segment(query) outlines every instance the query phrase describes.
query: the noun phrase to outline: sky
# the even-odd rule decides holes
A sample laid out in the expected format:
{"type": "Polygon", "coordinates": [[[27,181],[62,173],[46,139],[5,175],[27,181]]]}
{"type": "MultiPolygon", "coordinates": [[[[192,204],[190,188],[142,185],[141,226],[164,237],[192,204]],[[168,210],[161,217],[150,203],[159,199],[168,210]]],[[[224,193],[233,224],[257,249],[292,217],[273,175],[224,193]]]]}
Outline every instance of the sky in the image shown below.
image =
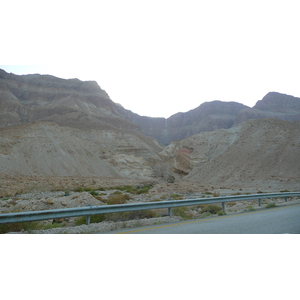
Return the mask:
{"type": "Polygon", "coordinates": [[[239,102],[252,107],[269,92],[274,91],[300,97],[299,71],[300,67],[300,48],[299,37],[300,19],[298,15],[299,2],[290,0],[277,1],[261,0],[244,1],[226,0],[197,0],[172,1],[166,0],[128,0],[66,1],[62,0],[42,1],[31,0],[25,1],[10,0],[2,4],[0,22],[1,29],[0,68],[16,74],[48,74],[63,78],[77,78],[81,80],[95,80],[108,94],[113,101],[138,114],[153,117],[168,117],[178,112],[185,112],[195,108],[204,102],[216,100],[239,102]]]}

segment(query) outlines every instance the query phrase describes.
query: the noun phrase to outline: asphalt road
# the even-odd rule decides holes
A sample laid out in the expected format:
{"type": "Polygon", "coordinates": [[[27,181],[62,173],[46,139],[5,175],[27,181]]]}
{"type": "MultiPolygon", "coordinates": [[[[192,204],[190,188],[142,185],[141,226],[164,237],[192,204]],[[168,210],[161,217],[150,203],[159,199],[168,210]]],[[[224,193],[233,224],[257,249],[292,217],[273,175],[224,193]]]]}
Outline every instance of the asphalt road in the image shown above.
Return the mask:
{"type": "Polygon", "coordinates": [[[109,233],[145,234],[287,234],[300,234],[300,204],[288,206],[278,207],[257,211],[217,217],[184,221],[176,223],[171,223],[163,225],[155,225],[151,226],[119,230],[108,232],[109,233]]]}

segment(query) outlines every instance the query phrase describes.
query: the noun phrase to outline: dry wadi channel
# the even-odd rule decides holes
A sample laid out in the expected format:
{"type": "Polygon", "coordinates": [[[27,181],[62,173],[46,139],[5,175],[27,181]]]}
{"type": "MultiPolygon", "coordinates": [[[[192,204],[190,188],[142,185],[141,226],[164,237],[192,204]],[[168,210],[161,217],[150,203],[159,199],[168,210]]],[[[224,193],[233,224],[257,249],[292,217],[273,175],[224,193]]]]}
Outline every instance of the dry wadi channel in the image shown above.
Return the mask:
{"type": "MultiPolygon", "coordinates": [[[[247,189],[238,189],[220,188],[213,190],[204,189],[198,191],[190,186],[183,192],[179,192],[182,187],[178,187],[176,193],[171,189],[175,187],[171,184],[157,184],[155,185],[136,188],[130,187],[115,187],[94,189],[88,188],[81,188],[74,191],[56,191],[32,192],[24,194],[20,194],[10,197],[4,197],[0,198],[0,214],[7,213],[25,211],[47,210],[52,209],[78,207],[82,207],[90,205],[108,205],[120,203],[130,203],[139,202],[160,201],[170,199],[180,199],[207,198],[215,196],[253,194],[265,192],[275,192],[273,191],[262,191],[247,189]]],[[[0,233],[7,233],[56,234],[66,233],[71,234],[106,232],[122,228],[128,228],[180,221],[186,219],[194,219],[211,217],[222,214],[221,205],[216,203],[215,205],[200,205],[176,208],[172,210],[172,216],[167,216],[167,209],[114,214],[99,215],[92,218],[90,225],[85,225],[85,217],[50,220],[29,223],[7,224],[0,225],[0,233]]],[[[233,202],[226,203],[226,214],[231,214],[262,209],[270,207],[295,204],[300,203],[300,197],[292,197],[286,202],[284,198],[272,199],[263,199],[260,207],[257,200],[233,202]]]]}

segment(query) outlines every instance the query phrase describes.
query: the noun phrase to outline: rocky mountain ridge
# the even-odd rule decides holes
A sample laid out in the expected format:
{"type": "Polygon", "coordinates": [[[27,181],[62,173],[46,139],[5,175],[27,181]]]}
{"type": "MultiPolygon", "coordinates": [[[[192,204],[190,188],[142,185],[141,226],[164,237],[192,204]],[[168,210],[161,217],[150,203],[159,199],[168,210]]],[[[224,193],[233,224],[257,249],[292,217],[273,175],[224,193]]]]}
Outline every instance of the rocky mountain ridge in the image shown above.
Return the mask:
{"type": "Polygon", "coordinates": [[[77,79],[62,79],[47,75],[24,75],[20,76],[7,73],[0,69],[0,128],[4,128],[17,125],[38,121],[42,121],[53,122],[59,125],[86,130],[90,129],[131,131],[140,132],[139,127],[120,116],[116,108],[117,106],[109,97],[105,91],[101,89],[95,81],[87,81],[83,82],[77,79]]]}
{"type": "Polygon", "coordinates": [[[274,118],[289,121],[296,121],[300,120],[300,98],[274,92],[270,92],[252,108],[237,102],[223,102],[218,100],[204,103],[198,107],[187,112],[173,115],[167,119],[163,118],[152,118],[138,115],[128,110],[122,110],[122,113],[126,119],[138,125],[144,134],[155,138],[162,143],[166,145],[175,140],[179,140],[202,132],[213,131],[219,129],[226,129],[251,119],[274,118]]]}
{"type": "Polygon", "coordinates": [[[196,108],[184,113],[178,113],[166,119],[141,116],[132,112],[113,102],[105,91],[94,81],[88,81],[84,82],[77,79],[62,79],[47,75],[24,75],[20,76],[6,73],[4,70],[0,70],[0,128],[4,128],[36,121],[54,122],[59,125],[85,130],[95,129],[124,131],[146,135],[155,138],[162,144],[166,145],[175,140],[179,140],[201,132],[212,131],[222,128],[226,129],[250,119],[273,118],[290,121],[300,120],[300,98],[273,92],[269,93],[252,108],[237,102],[227,102],[217,101],[205,102],[196,108]]]}

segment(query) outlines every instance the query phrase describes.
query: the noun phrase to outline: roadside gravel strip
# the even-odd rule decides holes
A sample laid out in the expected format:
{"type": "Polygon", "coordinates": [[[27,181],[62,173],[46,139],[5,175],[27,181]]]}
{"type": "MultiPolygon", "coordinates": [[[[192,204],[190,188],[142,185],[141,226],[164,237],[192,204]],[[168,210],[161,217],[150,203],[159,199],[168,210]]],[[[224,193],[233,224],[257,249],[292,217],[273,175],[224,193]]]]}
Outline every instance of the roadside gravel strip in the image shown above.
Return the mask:
{"type": "Polygon", "coordinates": [[[82,225],[73,227],[69,227],[55,228],[44,230],[38,230],[27,232],[28,231],[16,232],[11,232],[7,234],[67,234],[90,234],[94,233],[107,232],[119,229],[126,228],[133,228],[142,226],[146,226],[167,223],[182,221],[183,219],[180,217],[173,216],[169,217],[163,217],[147,219],[135,220],[126,221],[118,222],[109,222],[93,223],[89,225],[82,225]]]}

